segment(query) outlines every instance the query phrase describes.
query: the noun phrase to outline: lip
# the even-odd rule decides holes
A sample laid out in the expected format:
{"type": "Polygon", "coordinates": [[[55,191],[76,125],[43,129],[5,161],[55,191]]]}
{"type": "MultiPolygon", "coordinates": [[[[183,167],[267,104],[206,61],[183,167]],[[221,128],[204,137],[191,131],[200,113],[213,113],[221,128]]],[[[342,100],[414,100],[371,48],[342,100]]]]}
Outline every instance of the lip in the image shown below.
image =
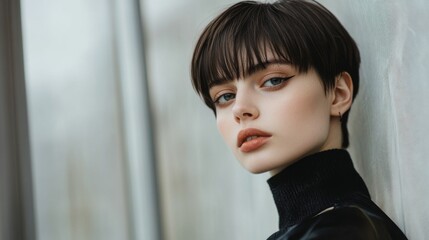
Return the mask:
{"type": "Polygon", "coordinates": [[[237,147],[243,152],[250,152],[255,150],[259,148],[265,144],[271,136],[271,134],[265,132],[255,128],[248,128],[240,131],[237,137],[237,147]],[[249,141],[245,141],[248,137],[252,137],[253,136],[257,136],[257,138],[255,138],[249,141]]]}

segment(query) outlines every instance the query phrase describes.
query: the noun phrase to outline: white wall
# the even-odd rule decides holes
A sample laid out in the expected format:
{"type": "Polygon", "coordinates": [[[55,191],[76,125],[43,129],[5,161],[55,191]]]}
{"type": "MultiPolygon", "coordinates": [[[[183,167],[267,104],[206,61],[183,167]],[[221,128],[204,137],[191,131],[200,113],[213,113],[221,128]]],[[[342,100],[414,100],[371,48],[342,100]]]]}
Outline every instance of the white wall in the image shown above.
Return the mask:
{"type": "Polygon", "coordinates": [[[358,43],[362,56],[361,79],[361,90],[352,111],[350,126],[352,137],[351,151],[355,158],[356,166],[361,172],[369,187],[374,200],[386,211],[405,232],[410,239],[428,239],[427,227],[429,221],[429,206],[425,200],[429,195],[429,188],[427,184],[429,180],[429,162],[425,158],[429,153],[428,142],[429,128],[426,121],[429,116],[429,81],[427,81],[429,57],[429,31],[427,30],[429,2],[423,0],[403,1],[343,1],[328,0],[322,1],[344,24],[358,43]]]}

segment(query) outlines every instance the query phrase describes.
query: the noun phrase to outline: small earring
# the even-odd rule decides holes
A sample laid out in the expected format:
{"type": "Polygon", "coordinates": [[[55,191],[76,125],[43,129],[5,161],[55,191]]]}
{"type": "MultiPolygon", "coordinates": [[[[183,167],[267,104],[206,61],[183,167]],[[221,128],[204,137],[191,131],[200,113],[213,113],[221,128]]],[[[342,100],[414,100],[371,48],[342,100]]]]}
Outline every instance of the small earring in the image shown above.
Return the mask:
{"type": "Polygon", "coordinates": [[[340,122],[342,122],[342,115],[340,111],[339,114],[340,122]]]}

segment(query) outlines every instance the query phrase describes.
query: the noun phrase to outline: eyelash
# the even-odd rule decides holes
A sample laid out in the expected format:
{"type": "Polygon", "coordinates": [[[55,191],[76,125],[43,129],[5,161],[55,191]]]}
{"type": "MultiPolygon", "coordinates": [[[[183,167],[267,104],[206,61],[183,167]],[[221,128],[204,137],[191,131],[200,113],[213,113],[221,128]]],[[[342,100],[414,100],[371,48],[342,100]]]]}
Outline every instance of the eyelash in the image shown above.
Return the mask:
{"type": "MultiPolygon", "coordinates": [[[[220,100],[224,97],[232,95],[236,95],[233,93],[226,93],[221,95],[214,101],[215,106],[216,105],[222,105],[226,103],[220,103],[220,100]]],[[[230,100],[224,100],[227,102],[230,100]]]]}
{"type": "MultiPolygon", "coordinates": [[[[274,90],[282,85],[288,80],[294,76],[289,76],[291,77],[274,77],[267,80],[263,82],[262,87],[265,88],[274,90]],[[263,86],[267,83],[274,80],[280,80],[280,83],[270,86],[263,86]]],[[[233,99],[230,95],[234,95],[235,98],[235,94],[230,92],[221,95],[214,100],[213,103],[218,106],[224,105],[225,104],[232,99],[233,99]],[[227,96],[231,97],[232,98],[227,99],[224,103],[220,103],[220,100],[225,97],[229,97],[227,96]]]]}
{"type": "Polygon", "coordinates": [[[263,86],[268,82],[272,81],[273,80],[281,80],[281,82],[277,84],[272,86],[267,86],[269,87],[265,86],[265,87],[270,88],[274,88],[284,83],[288,80],[294,76],[290,76],[292,77],[274,77],[267,80],[263,82],[262,86],[263,86]]]}

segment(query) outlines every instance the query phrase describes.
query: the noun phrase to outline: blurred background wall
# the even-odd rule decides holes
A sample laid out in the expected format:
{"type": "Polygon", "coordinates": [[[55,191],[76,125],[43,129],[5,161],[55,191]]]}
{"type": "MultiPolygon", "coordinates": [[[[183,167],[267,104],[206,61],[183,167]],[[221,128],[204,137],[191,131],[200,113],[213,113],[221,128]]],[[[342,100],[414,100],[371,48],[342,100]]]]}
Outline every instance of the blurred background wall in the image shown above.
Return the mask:
{"type": "MultiPolygon", "coordinates": [[[[10,199],[22,199],[19,194],[6,198],[14,190],[1,183],[1,224],[12,214],[11,207],[30,214],[22,215],[34,218],[35,239],[166,239],[170,240],[207,239],[265,239],[277,229],[277,213],[266,181],[268,174],[253,175],[243,170],[222,141],[215,127],[215,118],[194,93],[190,82],[189,69],[193,48],[201,31],[210,20],[235,1],[183,0],[179,1],[129,0],[21,0],[24,64],[12,70],[17,74],[25,72],[26,86],[9,85],[25,94],[28,107],[29,145],[31,164],[31,190],[15,185],[32,196],[33,209],[11,204],[10,199]]],[[[429,21],[429,3],[423,0],[403,1],[348,1],[321,0],[341,21],[358,43],[362,57],[360,92],[353,106],[349,125],[351,133],[351,153],[357,168],[367,183],[373,198],[404,231],[410,239],[428,239],[425,227],[429,222],[429,207],[423,200],[428,197],[429,163],[424,157],[429,155],[427,119],[429,115],[427,69],[429,54],[429,33],[424,25],[429,21]]],[[[27,106],[10,104],[2,91],[1,106],[9,106],[15,111],[2,111],[0,128],[7,129],[8,113],[26,110],[27,106]]],[[[19,157],[1,151],[2,167],[25,173],[10,164],[19,157]]],[[[2,130],[1,149],[7,149],[12,138],[2,130]]],[[[11,40],[6,30],[0,43],[4,52],[11,40]]],[[[1,77],[11,82],[13,74],[1,68],[1,77]]],[[[8,19],[1,18],[0,23],[15,29],[8,19]]],[[[0,236],[13,236],[2,229],[0,236]]],[[[14,177],[1,176],[9,181],[14,177]]],[[[2,58],[2,64],[11,58],[2,58]]],[[[26,127],[26,121],[17,126],[26,127]]],[[[20,144],[13,142],[15,149],[20,144]]]]}
{"type": "Polygon", "coordinates": [[[99,0],[48,0],[34,1],[22,0],[22,9],[25,69],[27,85],[31,146],[33,169],[34,200],[37,239],[56,239],[160,239],[158,210],[151,127],[147,95],[141,21],[138,1],[128,0],[113,1],[99,0]]]}

